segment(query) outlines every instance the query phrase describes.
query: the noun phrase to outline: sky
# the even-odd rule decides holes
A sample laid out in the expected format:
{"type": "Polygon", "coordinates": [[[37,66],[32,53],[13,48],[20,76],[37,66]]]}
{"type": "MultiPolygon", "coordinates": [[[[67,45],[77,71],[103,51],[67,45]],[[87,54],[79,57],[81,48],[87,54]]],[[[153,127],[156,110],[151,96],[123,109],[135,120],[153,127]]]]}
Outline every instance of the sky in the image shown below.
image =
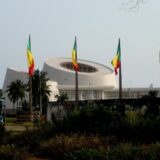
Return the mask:
{"type": "MultiPolygon", "coordinates": [[[[130,10],[128,5],[121,5],[128,0],[0,0],[0,72],[0,88],[2,88],[7,68],[8,67],[23,71],[28,71],[27,60],[26,55],[28,36],[31,35],[31,41],[32,51],[35,61],[35,69],[39,68],[41,70],[43,68],[43,64],[47,59],[57,57],[71,57],[71,54],[74,42],[74,37],[77,36],[78,55],[78,59],[82,59],[97,62],[112,68],[111,61],[116,54],[119,37],[121,40],[122,82],[124,88],[141,87],[150,87],[151,83],[155,87],[160,87],[160,65],[159,61],[160,41],[160,21],[159,17],[160,13],[160,0],[148,0],[137,9],[130,10]]],[[[118,77],[116,77],[117,82],[118,84],[118,77]]]]}

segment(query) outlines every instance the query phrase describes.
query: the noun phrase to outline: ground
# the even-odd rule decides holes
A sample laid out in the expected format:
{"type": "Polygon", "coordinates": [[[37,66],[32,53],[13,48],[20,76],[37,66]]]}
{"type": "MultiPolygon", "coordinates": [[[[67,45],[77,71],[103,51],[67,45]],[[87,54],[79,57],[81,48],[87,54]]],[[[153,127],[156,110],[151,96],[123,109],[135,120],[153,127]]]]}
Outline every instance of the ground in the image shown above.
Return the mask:
{"type": "Polygon", "coordinates": [[[35,157],[30,157],[26,160],[50,160],[48,159],[35,157]]]}

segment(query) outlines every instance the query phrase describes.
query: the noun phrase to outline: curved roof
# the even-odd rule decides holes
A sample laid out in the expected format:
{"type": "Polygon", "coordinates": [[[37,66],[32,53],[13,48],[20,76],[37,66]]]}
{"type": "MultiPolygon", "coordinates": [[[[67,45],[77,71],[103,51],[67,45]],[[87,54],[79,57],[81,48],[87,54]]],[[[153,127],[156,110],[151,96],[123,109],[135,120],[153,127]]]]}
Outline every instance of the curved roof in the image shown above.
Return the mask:
{"type": "MultiPolygon", "coordinates": [[[[115,76],[113,72],[113,70],[108,67],[101,64],[89,61],[83,60],[78,60],[78,63],[80,67],[80,72],[79,70],[78,75],[79,87],[82,88],[89,88],[87,87],[99,89],[106,88],[115,88],[116,86],[115,76]]],[[[72,67],[72,60],[68,58],[50,58],[52,59],[48,59],[44,64],[43,70],[48,73],[47,74],[47,75],[50,80],[57,81],[59,88],[66,89],[74,89],[75,85],[75,72],[72,67]]]]}
{"type": "MultiPolygon", "coordinates": [[[[113,70],[110,68],[104,65],[97,63],[86,60],[78,60],[78,62],[79,66],[83,66],[82,65],[90,67],[94,69],[95,69],[95,72],[89,72],[84,72],[80,70],[79,73],[80,74],[93,74],[91,73],[95,74],[95,73],[96,72],[97,72],[96,74],[110,74],[113,73],[113,70]]],[[[69,72],[74,72],[74,70],[72,69],[68,69],[70,68],[65,67],[65,64],[72,64],[72,60],[69,58],[53,58],[49,59],[45,62],[48,66],[59,69],[60,70],[64,70],[62,71],[67,70],[69,72]]]]}

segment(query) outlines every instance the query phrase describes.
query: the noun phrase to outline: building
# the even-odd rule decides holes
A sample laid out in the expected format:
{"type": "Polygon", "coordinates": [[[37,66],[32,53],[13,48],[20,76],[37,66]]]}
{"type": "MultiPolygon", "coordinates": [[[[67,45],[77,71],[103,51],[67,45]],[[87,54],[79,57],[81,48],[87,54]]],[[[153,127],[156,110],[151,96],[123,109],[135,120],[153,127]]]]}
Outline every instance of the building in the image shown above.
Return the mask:
{"type": "MultiPolygon", "coordinates": [[[[78,78],[79,96],[79,100],[83,100],[102,99],[106,98],[105,92],[114,90],[116,88],[116,84],[115,75],[113,72],[113,70],[108,67],[101,64],[89,61],[82,60],[78,60],[79,67],[78,78]]],[[[72,64],[71,59],[65,58],[54,58],[46,61],[44,64],[43,70],[48,73],[47,74],[48,78],[52,81],[56,81],[58,85],[58,89],[60,93],[65,93],[69,96],[69,100],[75,100],[75,72],[72,66],[72,64]]]]}
{"type": "MultiPolygon", "coordinates": [[[[3,96],[5,99],[5,104],[6,108],[8,111],[9,112],[13,112],[13,103],[9,100],[8,95],[8,93],[6,93],[7,87],[11,82],[16,80],[18,79],[22,81],[27,84],[28,82],[28,74],[22,71],[18,71],[11,68],[7,68],[7,69],[4,82],[3,87],[3,96]]],[[[28,93],[26,93],[26,99],[28,99],[28,93]]]]}
{"type": "MultiPolygon", "coordinates": [[[[101,64],[89,61],[83,60],[78,60],[79,67],[80,71],[78,73],[79,100],[90,100],[111,99],[115,99],[119,97],[118,92],[115,76],[115,75],[112,69],[108,67],[101,64]]],[[[49,78],[48,84],[50,88],[51,92],[51,94],[48,101],[52,102],[56,101],[56,100],[55,96],[58,95],[62,93],[66,93],[71,101],[76,99],[75,98],[75,71],[73,70],[72,63],[71,59],[67,58],[51,58],[53,59],[49,59],[44,63],[43,70],[43,71],[47,72],[47,78],[49,78]]],[[[28,83],[28,74],[22,71],[17,71],[13,69],[9,68],[8,67],[6,74],[3,86],[4,95],[5,99],[5,104],[7,109],[12,109],[13,104],[12,104],[8,98],[7,94],[5,91],[7,90],[7,86],[13,81],[17,79],[21,79],[24,83],[28,83]]],[[[147,95],[150,90],[154,90],[158,92],[158,97],[160,97],[160,88],[124,88],[123,91],[122,97],[125,98],[140,98],[145,95],[147,95]]],[[[28,93],[26,93],[26,101],[28,98],[28,93]]]]}
{"type": "MultiPolygon", "coordinates": [[[[113,70],[106,66],[94,62],[82,60],[78,60],[79,67],[80,71],[78,72],[79,94],[79,100],[98,99],[102,99],[106,98],[106,96],[105,92],[114,90],[116,87],[116,83],[115,76],[113,72],[113,70]]],[[[49,98],[49,101],[56,101],[55,96],[61,93],[67,93],[69,100],[75,100],[75,72],[73,69],[71,59],[67,58],[54,58],[47,60],[44,64],[43,71],[47,72],[47,75],[49,79],[48,84],[52,92],[49,98]]],[[[21,79],[24,83],[28,83],[28,74],[22,71],[18,71],[11,68],[8,68],[6,74],[3,86],[3,91],[5,92],[7,90],[7,86],[13,81],[17,79],[21,79]]],[[[6,107],[8,108],[12,108],[12,104],[8,98],[7,93],[4,93],[6,107]]],[[[28,99],[28,94],[26,94],[26,99],[28,99]]]]}

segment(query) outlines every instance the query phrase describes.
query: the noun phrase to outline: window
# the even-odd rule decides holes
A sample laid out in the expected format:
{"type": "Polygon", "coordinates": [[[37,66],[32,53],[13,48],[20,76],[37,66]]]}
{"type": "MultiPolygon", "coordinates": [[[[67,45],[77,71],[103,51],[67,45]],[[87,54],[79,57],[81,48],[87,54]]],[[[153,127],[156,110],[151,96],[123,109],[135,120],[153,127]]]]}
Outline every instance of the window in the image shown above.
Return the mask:
{"type": "MultiPolygon", "coordinates": [[[[97,72],[97,69],[95,67],[80,63],[78,63],[79,69],[80,72],[84,72],[89,73],[97,72]]],[[[73,62],[64,62],[60,64],[62,67],[70,70],[74,70],[72,63],[73,62]]]]}

